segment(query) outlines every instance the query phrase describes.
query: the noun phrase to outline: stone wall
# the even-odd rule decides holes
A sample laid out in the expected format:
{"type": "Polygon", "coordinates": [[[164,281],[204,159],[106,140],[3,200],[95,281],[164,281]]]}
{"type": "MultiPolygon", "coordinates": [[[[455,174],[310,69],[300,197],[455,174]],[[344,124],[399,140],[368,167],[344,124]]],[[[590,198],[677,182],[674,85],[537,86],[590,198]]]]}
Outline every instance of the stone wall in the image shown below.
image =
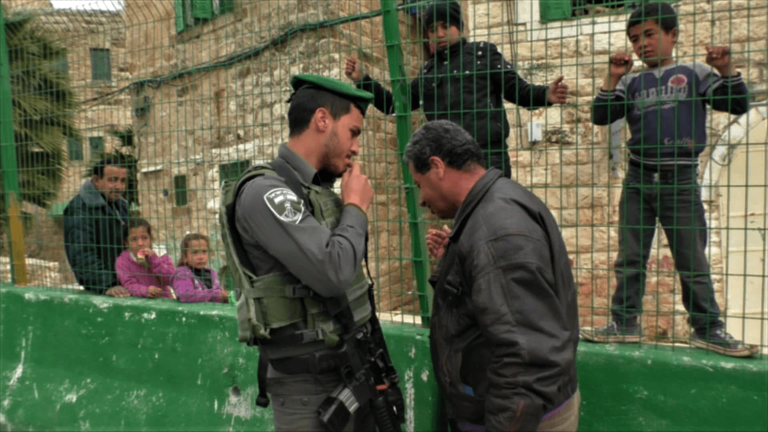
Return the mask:
{"type": "Polygon", "coordinates": [[[43,11],[53,9],[49,0],[5,0],[2,4],[6,19],[12,14],[16,12],[21,12],[34,10],[43,11]]]}
{"type": "MultiPolygon", "coordinates": [[[[571,259],[579,291],[581,326],[598,326],[607,322],[610,299],[616,285],[613,267],[618,248],[618,208],[625,160],[613,171],[609,160],[610,134],[607,127],[594,127],[590,121],[590,105],[607,72],[607,56],[615,52],[632,52],[625,35],[627,15],[623,13],[585,16],[581,18],[545,24],[539,22],[539,1],[506,1],[471,1],[468,10],[471,39],[493,41],[508,58],[512,58],[521,74],[531,82],[544,84],[563,74],[570,88],[568,106],[530,112],[508,105],[508,118],[515,125],[508,141],[513,167],[513,177],[545,201],[560,224],[571,259]],[[544,132],[543,141],[531,142],[528,138],[528,122],[541,122],[544,132]]],[[[700,2],[684,0],[675,4],[680,16],[680,38],[675,52],[681,61],[705,61],[704,45],[731,45],[734,63],[753,90],[765,90],[768,76],[766,69],[766,10],[768,2],[724,1],[700,2]]],[[[666,239],[659,228],[648,266],[649,274],[643,305],[645,312],[642,322],[644,333],[650,339],[664,340],[684,338],[688,335],[687,316],[682,305],[680,285],[666,239]]],[[[721,209],[716,201],[705,203],[710,238],[708,251],[718,303],[725,309],[723,290],[723,260],[719,227],[721,209]]],[[[715,142],[733,119],[730,115],[710,112],[707,119],[710,142],[715,142]]],[[[702,157],[702,174],[708,161],[708,150],[702,157]]],[[[635,57],[635,70],[641,70],[641,62],[635,57]]],[[[622,131],[622,142],[627,138],[626,131],[622,131]]]]}

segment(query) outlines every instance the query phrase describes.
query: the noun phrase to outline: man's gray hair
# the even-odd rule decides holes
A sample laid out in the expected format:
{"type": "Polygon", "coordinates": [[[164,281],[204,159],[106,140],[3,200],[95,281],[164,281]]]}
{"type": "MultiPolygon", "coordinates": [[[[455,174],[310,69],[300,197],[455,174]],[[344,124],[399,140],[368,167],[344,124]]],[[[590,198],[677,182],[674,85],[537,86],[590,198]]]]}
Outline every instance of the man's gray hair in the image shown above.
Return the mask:
{"type": "Polygon", "coordinates": [[[435,120],[427,123],[412,135],[411,139],[404,152],[404,162],[412,164],[414,170],[420,174],[424,174],[430,170],[429,158],[434,156],[438,157],[448,166],[457,170],[466,170],[474,163],[479,164],[482,160],[482,152],[480,146],[467,131],[455,123],[445,120],[435,120]]]}

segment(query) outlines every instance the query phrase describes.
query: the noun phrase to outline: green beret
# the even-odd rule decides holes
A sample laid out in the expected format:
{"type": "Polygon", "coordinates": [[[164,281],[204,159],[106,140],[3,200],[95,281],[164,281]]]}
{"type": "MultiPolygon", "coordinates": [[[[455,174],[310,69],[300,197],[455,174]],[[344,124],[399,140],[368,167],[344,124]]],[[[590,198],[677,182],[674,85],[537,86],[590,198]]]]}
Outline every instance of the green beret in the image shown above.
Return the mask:
{"type": "Polygon", "coordinates": [[[302,89],[308,88],[312,88],[326,91],[348,100],[357,106],[360,111],[364,115],[368,106],[374,98],[373,94],[355,87],[339,80],[324,76],[309,74],[300,74],[292,77],[290,83],[294,91],[288,102],[290,102],[295,94],[302,89]]]}

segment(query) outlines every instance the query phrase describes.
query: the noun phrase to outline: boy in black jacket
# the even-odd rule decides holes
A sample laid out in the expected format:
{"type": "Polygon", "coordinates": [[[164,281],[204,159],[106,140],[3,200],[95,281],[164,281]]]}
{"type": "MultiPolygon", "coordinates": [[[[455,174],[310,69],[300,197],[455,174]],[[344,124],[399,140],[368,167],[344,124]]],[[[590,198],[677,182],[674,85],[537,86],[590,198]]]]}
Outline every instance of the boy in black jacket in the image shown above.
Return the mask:
{"type": "MultiPolygon", "coordinates": [[[[530,84],[520,77],[494,44],[486,42],[469,42],[461,36],[464,24],[459,3],[454,0],[438,0],[427,8],[422,18],[430,58],[410,86],[411,110],[421,107],[428,121],[443,119],[459,124],[477,140],[486,155],[486,165],[500,169],[506,177],[511,177],[510,165],[506,141],[510,131],[503,100],[531,109],[565,103],[568,88],[561,76],[548,86],[530,84]]],[[[363,75],[360,60],[350,56],[346,62],[345,73],[358,87],[374,94],[374,107],[386,114],[394,114],[393,95],[368,75],[363,75]]]]}

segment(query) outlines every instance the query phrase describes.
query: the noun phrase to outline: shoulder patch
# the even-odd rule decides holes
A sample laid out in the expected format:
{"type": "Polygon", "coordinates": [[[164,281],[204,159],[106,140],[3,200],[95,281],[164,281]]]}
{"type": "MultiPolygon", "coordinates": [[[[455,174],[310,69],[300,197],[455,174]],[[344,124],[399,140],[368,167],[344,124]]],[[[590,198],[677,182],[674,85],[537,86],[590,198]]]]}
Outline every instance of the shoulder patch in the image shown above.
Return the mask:
{"type": "Polygon", "coordinates": [[[303,214],[304,206],[304,202],[296,196],[294,192],[287,188],[276,188],[271,190],[264,195],[264,199],[267,205],[274,215],[285,222],[290,223],[298,224],[303,214]]]}

